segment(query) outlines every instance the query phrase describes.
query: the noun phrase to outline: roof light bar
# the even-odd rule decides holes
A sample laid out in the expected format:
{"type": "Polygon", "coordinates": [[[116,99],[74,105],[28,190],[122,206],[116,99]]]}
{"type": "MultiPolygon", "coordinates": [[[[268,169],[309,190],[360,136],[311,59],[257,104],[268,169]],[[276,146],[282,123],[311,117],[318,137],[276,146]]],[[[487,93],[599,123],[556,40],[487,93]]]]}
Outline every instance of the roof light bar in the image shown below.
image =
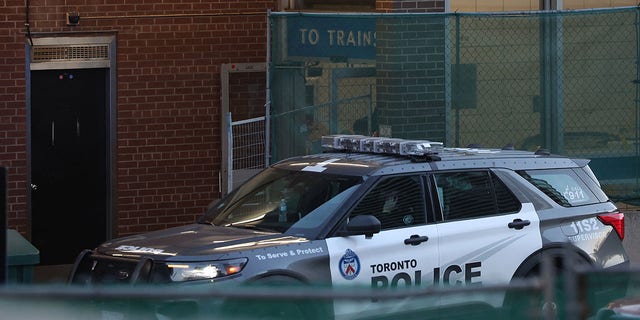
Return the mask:
{"type": "Polygon", "coordinates": [[[362,146],[361,147],[359,151],[362,152],[368,152],[373,153],[375,150],[375,142],[384,138],[378,137],[367,137],[363,139],[362,138],[360,146],[362,146]]]}
{"type": "Polygon", "coordinates": [[[435,153],[445,147],[442,142],[435,142],[423,140],[412,140],[408,141],[400,142],[400,155],[422,155],[430,153],[435,153]]]}
{"type": "Polygon", "coordinates": [[[332,135],[328,136],[321,136],[321,146],[326,149],[340,150],[351,151],[360,151],[360,141],[362,138],[366,138],[366,136],[356,135],[332,135]]]}
{"type": "Polygon", "coordinates": [[[360,152],[386,154],[393,154],[409,156],[423,156],[429,154],[435,154],[443,148],[443,143],[439,142],[434,142],[426,140],[408,140],[395,138],[375,137],[356,135],[330,135],[321,137],[322,147],[328,150],[355,152],[360,152]]]}
{"type": "Polygon", "coordinates": [[[385,138],[374,141],[374,148],[373,152],[375,153],[396,154],[400,154],[399,149],[400,151],[400,142],[404,140],[401,139],[385,138]]]}

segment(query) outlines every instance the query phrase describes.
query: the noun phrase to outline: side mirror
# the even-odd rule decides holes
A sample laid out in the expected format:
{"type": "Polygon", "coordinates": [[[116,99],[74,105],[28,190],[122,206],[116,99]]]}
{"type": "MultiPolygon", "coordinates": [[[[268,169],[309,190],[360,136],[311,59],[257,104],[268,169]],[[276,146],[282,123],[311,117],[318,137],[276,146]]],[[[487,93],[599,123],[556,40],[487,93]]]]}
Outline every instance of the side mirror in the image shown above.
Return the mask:
{"type": "Polygon", "coordinates": [[[359,215],[350,219],[346,226],[346,230],[340,234],[341,236],[358,235],[365,235],[366,238],[371,238],[375,233],[379,233],[381,230],[381,223],[375,216],[369,215],[359,215]]]}

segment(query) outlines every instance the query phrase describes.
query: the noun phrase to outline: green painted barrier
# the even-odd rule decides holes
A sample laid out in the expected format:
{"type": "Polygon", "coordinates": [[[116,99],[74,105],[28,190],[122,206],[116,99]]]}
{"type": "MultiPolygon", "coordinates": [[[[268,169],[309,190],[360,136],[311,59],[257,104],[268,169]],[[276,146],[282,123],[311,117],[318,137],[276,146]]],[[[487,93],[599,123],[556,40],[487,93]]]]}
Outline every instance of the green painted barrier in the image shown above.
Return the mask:
{"type": "Polygon", "coordinates": [[[7,231],[7,256],[8,276],[7,283],[31,283],[33,280],[33,267],[39,263],[39,250],[36,248],[19,233],[15,230],[9,229],[7,231]]]}

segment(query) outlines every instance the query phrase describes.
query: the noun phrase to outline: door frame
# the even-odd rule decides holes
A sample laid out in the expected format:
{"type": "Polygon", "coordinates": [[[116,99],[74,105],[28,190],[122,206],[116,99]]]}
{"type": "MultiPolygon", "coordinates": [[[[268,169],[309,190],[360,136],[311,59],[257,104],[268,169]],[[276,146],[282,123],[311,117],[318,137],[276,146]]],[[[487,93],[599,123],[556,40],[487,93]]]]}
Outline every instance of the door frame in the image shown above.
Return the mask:
{"type": "MultiPolygon", "coordinates": [[[[25,43],[26,61],[25,79],[26,83],[26,104],[27,148],[26,152],[27,168],[27,181],[26,185],[27,209],[30,226],[32,219],[32,192],[31,185],[32,177],[31,173],[32,169],[31,102],[31,71],[58,69],[78,69],[107,68],[109,74],[107,98],[107,140],[108,146],[106,151],[107,177],[106,213],[107,217],[105,235],[108,241],[117,236],[117,199],[116,150],[117,144],[116,103],[117,99],[116,92],[116,34],[99,35],[67,34],[65,33],[57,36],[49,34],[32,34],[33,40],[32,44],[25,43]],[[76,48],[79,54],[74,54],[76,48]]],[[[29,240],[33,234],[29,226],[27,233],[29,240]]]]}
{"type": "Polygon", "coordinates": [[[220,130],[221,136],[221,165],[219,173],[219,195],[222,197],[230,192],[232,187],[228,177],[231,173],[230,167],[232,163],[231,155],[229,150],[228,131],[232,127],[227,117],[230,108],[229,103],[230,103],[229,80],[230,74],[241,73],[266,72],[267,84],[267,93],[265,105],[265,144],[265,165],[268,166],[270,158],[269,155],[269,121],[268,98],[269,92],[269,76],[266,63],[225,63],[220,66],[221,88],[221,126],[220,130]]]}

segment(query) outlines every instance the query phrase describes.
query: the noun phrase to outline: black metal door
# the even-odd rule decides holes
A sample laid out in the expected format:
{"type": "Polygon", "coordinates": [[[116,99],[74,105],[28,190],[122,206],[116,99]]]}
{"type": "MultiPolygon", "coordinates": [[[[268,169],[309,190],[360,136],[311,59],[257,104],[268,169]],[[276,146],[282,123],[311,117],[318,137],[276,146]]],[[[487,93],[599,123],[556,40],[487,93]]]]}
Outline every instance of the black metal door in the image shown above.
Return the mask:
{"type": "Polygon", "coordinates": [[[92,248],[107,238],[107,171],[107,140],[108,69],[74,69],[70,70],[53,70],[31,71],[31,211],[32,243],[39,249],[41,264],[45,265],[73,263],[78,253],[86,248],[92,248]]]}

